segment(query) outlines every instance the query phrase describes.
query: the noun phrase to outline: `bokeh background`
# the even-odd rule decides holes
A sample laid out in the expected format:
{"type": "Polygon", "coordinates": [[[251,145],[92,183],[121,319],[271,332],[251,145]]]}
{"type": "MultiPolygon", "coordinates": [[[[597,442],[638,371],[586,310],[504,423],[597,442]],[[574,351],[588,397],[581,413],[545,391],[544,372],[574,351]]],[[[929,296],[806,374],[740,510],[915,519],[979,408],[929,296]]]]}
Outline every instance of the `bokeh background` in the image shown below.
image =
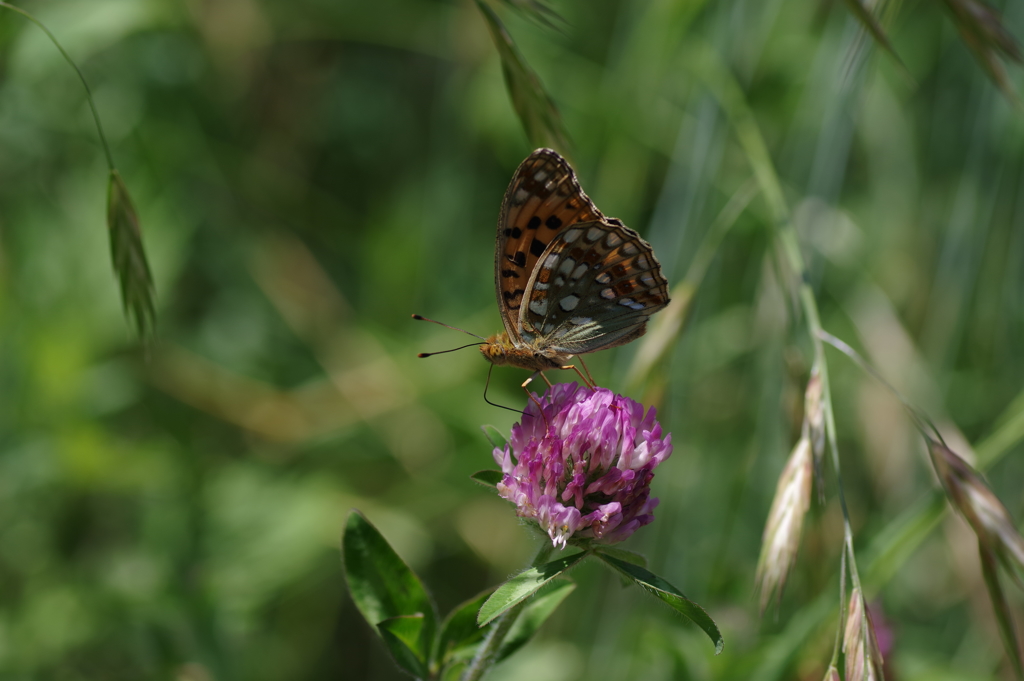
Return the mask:
{"type": "MultiPolygon", "coordinates": [[[[511,173],[532,148],[507,93],[497,52],[477,5],[468,1],[56,0],[26,3],[61,39],[91,84],[117,162],[137,205],[157,289],[158,333],[141,346],[122,315],[104,226],[106,168],[82,88],[41,31],[11,12],[0,11],[0,679],[401,679],[347,596],[338,551],[348,510],[360,508],[426,581],[443,612],[524,566],[537,546],[503,501],[467,476],[493,464],[481,424],[507,431],[515,415],[483,403],[486,364],[473,349],[420,361],[415,354],[461,345],[464,335],[410,320],[413,311],[486,335],[500,329],[493,291],[493,226],[511,173]]],[[[708,81],[712,61],[734,76],[784,186],[827,329],[862,351],[889,380],[937,420],[958,452],[983,454],[994,490],[1019,520],[1024,426],[1024,120],[979,67],[939,2],[902,3],[881,13],[905,70],[876,47],[841,3],[815,0],[557,0],[555,30],[506,5],[493,6],[561,112],[582,185],[605,214],[621,218],[651,241],[673,284],[690,272],[693,254],[724,206],[751,186],[752,167],[708,81]]],[[[654,386],[627,380],[639,343],[592,357],[599,383],[656,404],[677,448],[656,476],[657,520],[627,542],[659,573],[707,608],[723,629],[727,647],[719,658],[699,630],[593,564],[573,572],[580,586],[528,647],[495,671],[494,679],[819,679],[834,637],[841,528],[833,474],[807,522],[798,562],[779,608],[759,618],[752,585],[761,532],[779,472],[798,431],[811,352],[766,202],[754,195],[720,242],[654,386]]],[[[844,357],[829,350],[843,471],[859,556],[878,619],[890,635],[889,676],[904,681],[1009,678],[971,533],[932,494],[935,484],[921,444],[894,398],[844,357]]],[[[497,369],[489,393],[502,404],[519,405],[524,371],[497,369]]],[[[1007,2],[1005,26],[1024,36],[1024,6],[1007,2]]]]}

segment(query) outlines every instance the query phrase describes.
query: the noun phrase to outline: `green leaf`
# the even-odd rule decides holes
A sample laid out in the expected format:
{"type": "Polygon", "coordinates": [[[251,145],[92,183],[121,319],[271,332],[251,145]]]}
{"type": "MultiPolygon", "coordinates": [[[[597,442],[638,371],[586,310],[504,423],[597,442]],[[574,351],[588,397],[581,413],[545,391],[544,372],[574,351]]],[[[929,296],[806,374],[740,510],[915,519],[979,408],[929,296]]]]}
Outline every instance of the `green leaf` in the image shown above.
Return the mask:
{"type": "Polygon", "coordinates": [[[460,681],[471,661],[470,659],[469,659],[455,661],[443,669],[440,676],[440,681],[460,681]]]}
{"type": "Polygon", "coordinates": [[[724,646],[724,641],[717,626],[707,613],[698,605],[688,599],[671,584],[654,574],[641,567],[603,553],[597,553],[598,557],[619,572],[627,576],[640,586],[669,605],[699,626],[711,639],[715,646],[715,655],[719,654],[724,646]]]}
{"type": "Polygon", "coordinates": [[[482,470],[470,475],[471,479],[482,484],[494,488],[503,479],[504,475],[501,471],[495,470],[482,470]]]}
{"type": "Polygon", "coordinates": [[[477,0],[477,4],[486,22],[501,60],[503,73],[513,106],[530,142],[537,147],[545,146],[563,150],[568,149],[568,137],[555,104],[544,88],[537,74],[529,67],[509,33],[496,13],[485,0],[477,0]]]}
{"type": "Polygon", "coordinates": [[[594,551],[597,553],[607,555],[617,559],[623,561],[645,568],[647,567],[647,560],[643,555],[613,546],[601,546],[594,551]]]}
{"type": "Polygon", "coordinates": [[[565,22],[564,18],[544,3],[537,0],[502,0],[505,4],[518,10],[525,16],[539,24],[555,30],[559,30],[558,26],[551,19],[565,22]]]}
{"type": "Polygon", "coordinates": [[[143,245],[138,216],[124,183],[118,171],[112,167],[109,178],[107,217],[113,266],[119,281],[124,309],[127,315],[133,318],[140,337],[145,337],[155,326],[154,285],[143,245]]]}
{"type": "Polygon", "coordinates": [[[979,551],[983,575],[1006,651],[1012,663],[1018,679],[1024,679],[1024,664],[1022,664],[1022,655],[1009,603],[1006,598],[998,577],[996,556],[985,546],[983,542],[979,541],[979,551]]]}
{"type": "MultiPolygon", "coordinates": [[[[595,550],[595,553],[602,553],[639,566],[645,568],[647,567],[647,562],[645,557],[636,553],[615,547],[608,546],[604,546],[595,550]]],[[[633,579],[620,573],[619,577],[623,587],[628,587],[633,585],[633,579]]]]}
{"type": "Polygon", "coordinates": [[[422,638],[425,617],[421,614],[415,614],[390,618],[378,623],[377,628],[391,655],[398,666],[417,678],[427,678],[427,659],[416,652],[422,638]]]}
{"type": "Polygon", "coordinates": [[[463,657],[462,653],[466,653],[464,657],[469,658],[475,651],[475,647],[484,637],[486,630],[479,627],[477,623],[477,614],[488,597],[493,593],[493,588],[488,590],[456,607],[444,620],[438,638],[438,643],[435,656],[443,665],[463,657]]]}
{"type": "Polygon", "coordinates": [[[499,449],[503,449],[509,441],[499,429],[492,425],[484,425],[480,428],[493,448],[499,449]]]}
{"type": "Polygon", "coordinates": [[[537,595],[526,604],[509,633],[496,658],[496,662],[502,661],[517,651],[531,639],[540,627],[570,593],[575,590],[576,586],[573,582],[567,579],[554,579],[537,592],[537,595]]]}
{"type": "Polygon", "coordinates": [[[418,657],[427,660],[436,627],[437,617],[428,594],[419,579],[394,551],[379,532],[357,510],[349,515],[343,539],[343,562],[350,593],[357,607],[368,622],[374,626],[393,618],[418,615],[422,616],[419,637],[412,649],[418,657]]]}
{"type": "Polygon", "coordinates": [[[580,552],[545,564],[541,566],[523,571],[497,588],[493,595],[484,603],[479,612],[477,619],[478,625],[483,626],[532,595],[553,579],[573,566],[586,556],[587,552],[580,552]]]}

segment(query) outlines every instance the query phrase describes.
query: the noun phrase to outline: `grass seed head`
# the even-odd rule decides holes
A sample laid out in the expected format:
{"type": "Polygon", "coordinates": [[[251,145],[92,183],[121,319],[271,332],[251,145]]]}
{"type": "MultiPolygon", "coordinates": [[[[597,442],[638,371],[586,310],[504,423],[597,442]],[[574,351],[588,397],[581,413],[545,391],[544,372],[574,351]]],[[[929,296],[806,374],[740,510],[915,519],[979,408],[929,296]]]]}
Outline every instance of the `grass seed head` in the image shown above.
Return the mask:
{"type": "Polygon", "coordinates": [[[760,592],[760,606],[762,613],[772,595],[780,596],[789,571],[793,564],[798,550],[804,516],[809,507],[813,473],[813,454],[810,440],[805,436],[800,438],[779,478],[774,499],[768,517],[762,539],[762,546],[756,574],[757,587],[760,592]]]}
{"type": "Polygon", "coordinates": [[[806,434],[810,440],[816,462],[820,461],[824,451],[825,437],[824,416],[822,404],[822,380],[816,367],[812,372],[805,391],[804,416],[804,426],[807,430],[806,434]]]}
{"type": "Polygon", "coordinates": [[[851,594],[844,634],[843,651],[845,655],[845,681],[883,681],[883,660],[878,645],[873,625],[861,592],[859,588],[854,588],[851,594]]]}
{"type": "Polygon", "coordinates": [[[950,501],[964,517],[977,535],[981,544],[999,558],[1019,582],[1013,567],[1024,568],[1024,539],[1013,523],[1007,510],[976,471],[958,455],[940,443],[928,440],[929,452],[937,473],[950,501]]]}

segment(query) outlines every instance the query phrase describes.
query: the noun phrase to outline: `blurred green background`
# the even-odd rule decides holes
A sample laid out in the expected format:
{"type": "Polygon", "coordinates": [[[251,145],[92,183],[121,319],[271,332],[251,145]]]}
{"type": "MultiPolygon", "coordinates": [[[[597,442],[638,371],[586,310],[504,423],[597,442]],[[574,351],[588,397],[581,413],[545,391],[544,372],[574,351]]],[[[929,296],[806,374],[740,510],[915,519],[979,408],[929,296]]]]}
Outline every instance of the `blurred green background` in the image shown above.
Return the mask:
{"type": "MultiPolygon", "coordinates": [[[[536,542],[492,491],[470,482],[468,474],[493,465],[480,424],[507,430],[515,416],[481,400],[487,365],[473,350],[418,361],[415,354],[463,344],[463,335],[409,320],[414,311],[487,335],[500,329],[493,291],[493,224],[514,168],[532,149],[510,103],[495,48],[478,8],[467,0],[322,1],[198,0],[57,0],[27,3],[64,43],[91,83],[118,164],[137,205],[158,292],[158,337],[141,348],[122,316],[104,225],[106,168],[81,86],[42,33],[12,12],[0,11],[0,679],[402,679],[346,595],[337,546],[348,509],[360,508],[426,581],[443,612],[524,566],[536,542]]],[[[1017,519],[1021,514],[1024,335],[1024,119],[986,78],[937,2],[904,3],[887,27],[910,77],[867,39],[841,3],[815,0],[558,0],[555,31],[503,5],[496,9],[561,111],[580,181],[602,211],[637,229],[652,243],[671,282],[680,282],[716,214],[752,180],[751,166],[701,71],[710,53],[736,76],[785,187],[827,329],[864,351],[890,381],[935,418],[961,454],[981,445],[998,460],[988,479],[1017,519]]],[[[625,544],[716,617],[727,643],[719,658],[698,629],[591,564],[572,573],[581,584],[533,643],[494,672],[494,679],[820,679],[832,649],[841,530],[834,481],[807,521],[798,562],[778,611],[759,618],[751,587],[761,533],[779,471],[798,433],[810,351],[764,200],[757,196],[726,235],[691,306],[689,323],[661,370],[663,386],[629,394],[657,404],[676,451],[656,475],[657,521],[625,544]]],[[[905,681],[1009,678],[969,529],[949,512],[923,539],[873,566],[871,595],[893,638],[889,677],[905,681]]],[[[894,399],[837,352],[829,351],[844,477],[863,570],[902,514],[927,499],[935,484],[922,445],[894,399]]],[[[623,392],[635,344],[589,360],[599,383],[623,392]]],[[[520,405],[523,371],[495,369],[490,395],[503,404],[520,405]]],[[[1006,26],[1024,36],[1024,5],[1007,3],[1006,26]]]]}

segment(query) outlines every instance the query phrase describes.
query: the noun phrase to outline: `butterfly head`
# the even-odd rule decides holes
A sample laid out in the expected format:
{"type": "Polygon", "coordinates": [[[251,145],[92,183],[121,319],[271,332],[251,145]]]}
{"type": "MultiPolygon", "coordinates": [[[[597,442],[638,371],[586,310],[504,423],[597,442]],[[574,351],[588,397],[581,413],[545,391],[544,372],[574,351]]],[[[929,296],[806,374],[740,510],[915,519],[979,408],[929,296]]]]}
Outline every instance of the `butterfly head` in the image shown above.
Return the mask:
{"type": "Polygon", "coordinates": [[[560,368],[573,356],[561,354],[550,350],[539,349],[517,345],[511,340],[506,332],[501,332],[486,339],[484,343],[479,346],[481,352],[486,359],[493,364],[499,366],[507,365],[534,371],[543,371],[560,368]]]}

